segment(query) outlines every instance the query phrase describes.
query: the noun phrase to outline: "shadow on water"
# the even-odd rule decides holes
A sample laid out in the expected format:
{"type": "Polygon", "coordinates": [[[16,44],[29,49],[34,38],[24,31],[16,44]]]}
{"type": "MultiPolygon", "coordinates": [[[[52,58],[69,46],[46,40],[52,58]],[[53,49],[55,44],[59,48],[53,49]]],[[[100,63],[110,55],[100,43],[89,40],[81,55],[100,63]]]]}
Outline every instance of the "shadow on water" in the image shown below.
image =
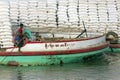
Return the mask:
{"type": "Polygon", "coordinates": [[[106,66],[109,65],[107,66],[115,64],[120,61],[120,53],[116,53],[108,52],[106,53],[105,53],[95,56],[91,57],[87,60],[88,59],[84,60],[83,64],[86,65],[86,64],[91,65],[103,65],[101,66],[106,65],[106,66]]]}
{"type": "Polygon", "coordinates": [[[103,53],[102,55],[90,57],[89,59],[85,60],[81,63],[67,64],[63,64],[62,66],[58,65],[44,66],[37,66],[31,67],[33,66],[25,67],[12,67],[0,66],[0,80],[119,80],[120,78],[119,73],[120,75],[120,53],[103,53]]]}

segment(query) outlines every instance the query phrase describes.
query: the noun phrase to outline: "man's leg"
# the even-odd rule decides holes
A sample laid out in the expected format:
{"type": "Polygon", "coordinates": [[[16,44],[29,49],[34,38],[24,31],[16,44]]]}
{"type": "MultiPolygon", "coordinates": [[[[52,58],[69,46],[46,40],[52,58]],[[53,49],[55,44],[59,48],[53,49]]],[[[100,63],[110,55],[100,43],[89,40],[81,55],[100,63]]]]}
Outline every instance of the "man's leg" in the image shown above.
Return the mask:
{"type": "Polygon", "coordinates": [[[19,50],[18,51],[20,52],[20,47],[18,48],[19,50]]]}
{"type": "Polygon", "coordinates": [[[20,50],[17,51],[21,52],[21,48],[23,45],[23,40],[21,36],[19,39],[18,45],[18,49],[20,50]]]}

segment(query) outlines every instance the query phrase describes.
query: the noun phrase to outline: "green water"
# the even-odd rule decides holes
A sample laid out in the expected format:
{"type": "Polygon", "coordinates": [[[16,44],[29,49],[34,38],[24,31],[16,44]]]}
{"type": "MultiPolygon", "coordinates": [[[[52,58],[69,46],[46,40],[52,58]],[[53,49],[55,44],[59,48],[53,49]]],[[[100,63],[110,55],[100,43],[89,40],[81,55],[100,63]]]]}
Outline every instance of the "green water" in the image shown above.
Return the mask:
{"type": "Polygon", "coordinates": [[[99,56],[94,57],[87,60],[82,63],[68,64],[59,65],[45,66],[28,67],[12,67],[4,66],[0,66],[0,80],[120,80],[120,53],[113,53],[109,54],[105,53],[99,56]]]}

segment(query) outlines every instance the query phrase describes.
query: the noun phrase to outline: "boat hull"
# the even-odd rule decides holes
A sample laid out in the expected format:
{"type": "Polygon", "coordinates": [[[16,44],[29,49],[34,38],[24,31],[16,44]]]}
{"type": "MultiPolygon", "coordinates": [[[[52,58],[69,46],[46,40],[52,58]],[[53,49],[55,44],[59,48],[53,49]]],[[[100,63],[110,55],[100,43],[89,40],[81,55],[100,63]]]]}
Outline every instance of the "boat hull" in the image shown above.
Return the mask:
{"type": "Polygon", "coordinates": [[[95,50],[86,52],[79,53],[69,54],[65,53],[67,54],[52,55],[34,55],[28,56],[26,55],[22,56],[24,55],[5,56],[0,56],[0,64],[12,66],[32,66],[47,65],[53,65],[60,64],[69,63],[73,63],[83,61],[83,59],[90,56],[102,54],[104,52],[108,50],[108,49],[107,45],[103,45],[105,46],[100,49],[95,50]]]}
{"type": "Polygon", "coordinates": [[[5,51],[1,51],[0,54],[0,64],[14,66],[26,66],[43,65],[49,65],[58,64],[69,63],[78,62],[90,56],[97,55],[104,52],[108,50],[108,44],[107,44],[105,39],[105,35],[100,36],[91,38],[75,39],[53,41],[47,42],[32,42],[28,43],[21,48],[21,52],[19,52],[18,47],[7,48],[5,51]]]}
{"type": "Polygon", "coordinates": [[[117,52],[115,53],[120,52],[120,44],[109,44],[109,49],[110,47],[109,51],[112,52],[117,52]]]}

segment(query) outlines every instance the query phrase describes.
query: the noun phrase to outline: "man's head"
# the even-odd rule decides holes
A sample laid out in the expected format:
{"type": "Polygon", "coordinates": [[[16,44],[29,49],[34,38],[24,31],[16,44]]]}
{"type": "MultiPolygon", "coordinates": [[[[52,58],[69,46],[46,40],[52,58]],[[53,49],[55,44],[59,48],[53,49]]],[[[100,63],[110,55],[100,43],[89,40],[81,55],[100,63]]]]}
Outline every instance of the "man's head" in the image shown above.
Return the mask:
{"type": "Polygon", "coordinates": [[[21,27],[23,28],[24,25],[21,23],[20,26],[21,27]]]}

